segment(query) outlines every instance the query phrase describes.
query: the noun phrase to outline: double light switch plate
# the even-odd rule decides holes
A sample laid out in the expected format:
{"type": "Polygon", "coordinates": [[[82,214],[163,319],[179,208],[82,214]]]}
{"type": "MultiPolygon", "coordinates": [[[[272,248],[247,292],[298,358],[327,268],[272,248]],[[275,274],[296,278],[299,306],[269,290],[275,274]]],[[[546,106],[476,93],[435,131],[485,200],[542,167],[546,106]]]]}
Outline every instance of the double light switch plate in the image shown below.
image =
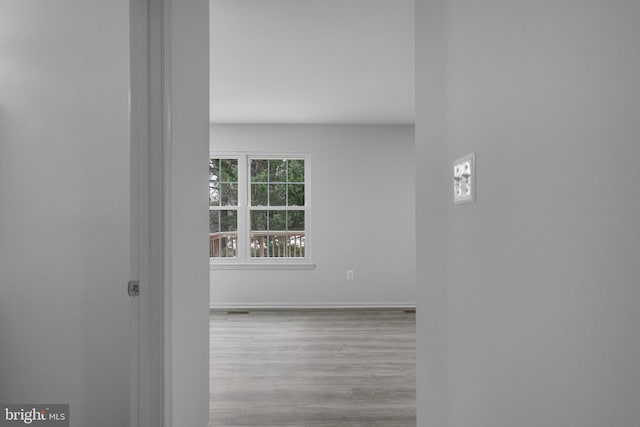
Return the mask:
{"type": "Polygon", "coordinates": [[[472,153],[458,159],[454,163],[454,181],[453,179],[454,201],[455,204],[475,202],[475,153],[472,153]]]}

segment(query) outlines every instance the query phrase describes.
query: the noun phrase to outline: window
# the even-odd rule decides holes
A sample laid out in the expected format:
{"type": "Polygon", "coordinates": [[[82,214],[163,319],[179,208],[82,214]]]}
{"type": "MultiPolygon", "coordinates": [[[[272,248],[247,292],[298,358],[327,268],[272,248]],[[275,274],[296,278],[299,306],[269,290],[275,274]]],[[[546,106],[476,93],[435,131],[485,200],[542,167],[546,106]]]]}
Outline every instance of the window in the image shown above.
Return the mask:
{"type": "Polygon", "coordinates": [[[245,153],[239,154],[226,154],[218,153],[212,155],[210,161],[210,255],[213,265],[241,265],[298,264],[309,262],[308,210],[309,206],[306,182],[308,163],[306,155],[286,155],[270,156],[245,153]]]}
{"type": "Polygon", "coordinates": [[[237,257],[238,223],[238,159],[228,158],[210,158],[209,170],[210,240],[210,258],[233,258],[237,257]]]}

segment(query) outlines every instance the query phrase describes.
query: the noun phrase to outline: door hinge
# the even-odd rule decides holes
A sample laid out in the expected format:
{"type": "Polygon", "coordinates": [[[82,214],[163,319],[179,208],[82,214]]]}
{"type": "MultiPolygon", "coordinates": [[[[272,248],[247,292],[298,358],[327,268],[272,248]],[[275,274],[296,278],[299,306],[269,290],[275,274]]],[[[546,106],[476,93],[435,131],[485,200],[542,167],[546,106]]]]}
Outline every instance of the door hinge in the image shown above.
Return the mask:
{"type": "Polygon", "coordinates": [[[139,296],[139,281],[137,280],[133,280],[128,282],[128,288],[127,286],[129,296],[134,297],[139,296]]]}

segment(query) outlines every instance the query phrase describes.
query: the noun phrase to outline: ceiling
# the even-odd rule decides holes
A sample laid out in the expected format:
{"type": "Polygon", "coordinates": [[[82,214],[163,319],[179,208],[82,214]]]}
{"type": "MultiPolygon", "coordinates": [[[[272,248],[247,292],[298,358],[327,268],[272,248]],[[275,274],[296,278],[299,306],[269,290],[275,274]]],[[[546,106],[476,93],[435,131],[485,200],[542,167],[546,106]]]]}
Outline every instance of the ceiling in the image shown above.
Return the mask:
{"type": "Polygon", "coordinates": [[[369,124],[414,123],[414,0],[211,0],[210,119],[212,123],[364,123],[369,124]]]}

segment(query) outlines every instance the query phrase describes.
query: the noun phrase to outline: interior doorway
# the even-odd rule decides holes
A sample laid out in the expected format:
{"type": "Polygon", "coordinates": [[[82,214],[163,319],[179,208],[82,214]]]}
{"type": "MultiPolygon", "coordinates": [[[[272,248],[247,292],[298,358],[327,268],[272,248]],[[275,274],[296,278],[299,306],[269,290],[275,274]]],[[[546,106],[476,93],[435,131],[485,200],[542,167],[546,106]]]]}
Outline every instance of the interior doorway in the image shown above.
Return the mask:
{"type": "Polygon", "coordinates": [[[415,425],[415,218],[413,1],[306,2],[292,1],[242,3],[224,0],[210,0],[210,130],[209,223],[211,356],[210,389],[212,426],[261,418],[283,423],[287,411],[293,424],[333,416],[350,423],[347,412],[368,407],[370,412],[358,421],[390,425],[415,425]],[[342,374],[355,381],[316,388],[312,377],[334,378],[342,374]],[[334,404],[314,413],[311,402],[322,394],[334,404]],[[375,414],[387,402],[399,411],[375,414]],[[345,333],[321,338],[332,327],[345,333]],[[283,400],[264,396],[269,387],[283,400]],[[366,361],[356,366],[349,357],[366,361]],[[261,345],[280,343],[280,349],[261,345]],[[367,375],[379,382],[366,383],[367,375]],[[311,372],[300,368],[308,362],[311,372]],[[250,415],[243,407],[257,410],[250,415]]]}

